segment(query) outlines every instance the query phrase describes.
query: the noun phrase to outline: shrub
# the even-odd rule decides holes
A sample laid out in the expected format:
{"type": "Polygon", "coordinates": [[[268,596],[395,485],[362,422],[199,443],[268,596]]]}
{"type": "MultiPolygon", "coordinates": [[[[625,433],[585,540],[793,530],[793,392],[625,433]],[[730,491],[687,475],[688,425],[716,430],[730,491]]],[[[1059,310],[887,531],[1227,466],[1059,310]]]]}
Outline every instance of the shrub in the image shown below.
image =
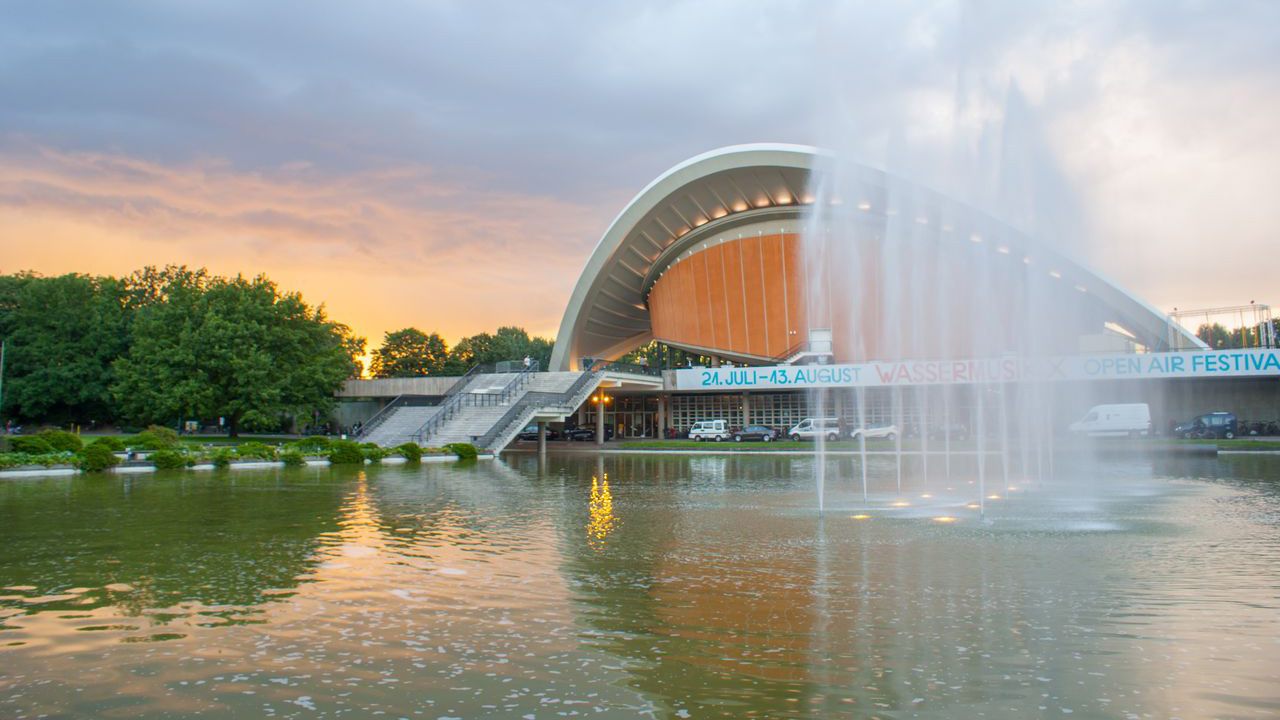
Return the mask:
{"type": "Polygon", "coordinates": [[[328,458],[331,464],[363,464],[366,460],[363,449],[360,445],[353,441],[345,440],[340,440],[331,442],[328,458]]]}
{"type": "Polygon", "coordinates": [[[210,451],[209,458],[213,466],[220,469],[229,467],[231,461],[233,457],[233,453],[231,449],[226,447],[220,447],[210,451]]]}
{"type": "Polygon", "coordinates": [[[236,449],[236,454],[241,458],[247,458],[267,460],[274,460],[276,457],[276,448],[260,442],[252,441],[240,444],[236,449]]]}
{"type": "Polygon", "coordinates": [[[411,442],[407,442],[395,448],[395,451],[403,457],[410,463],[420,462],[422,455],[422,449],[416,444],[411,442]]]}
{"type": "Polygon", "coordinates": [[[91,447],[97,445],[105,447],[114,452],[120,452],[125,450],[126,446],[118,437],[110,436],[103,436],[95,439],[88,445],[91,447]]]}
{"type": "Polygon", "coordinates": [[[155,451],[151,454],[150,459],[157,469],[175,469],[188,467],[188,458],[184,453],[176,449],[166,448],[155,451]]]}
{"type": "Polygon", "coordinates": [[[47,467],[54,465],[74,462],[77,458],[74,454],[62,452],[38,453],[26,453],[16,452],[0,454],[0,468],[8,468],[32,465],[42,465],[47,467]]]}
{"type": "Polygon", "coordinates": [[[153,425],[134,436],[132,444],[142,449],[157,450],[171,448],[178,444],[178,436],[174,429],[153,425]]]}
{"type": "Polygon", "coordinates": [[[478,454],[477,448],[473,445],[469,443],[450,443],[444,447],[452,452],[457,456],[459,460],[468,460],[477,458],[478,454]]]}
{"type": "Polygon", "coordinates": [[[10,437],[9,442],[10,451],[14,453],[19,453],[31,455],[54,453],[54,448],[49,444],[48,440],[40,435],[33,436],[14,436],[10,437]]]}
{"type": "Polygon", "coordinates": [[[328,451],[331,445],[330,439],[325,436],[308,436],[292,444],[304,453],[322,453],[328,451]]]}
{"type": "Polygon", "coordinates": [[[286,467],[300,467],[305,466],[306,462],[305,458],[302,452],[295,448],[290,448],[280,453],[280,458],[286,467]]]}
{"type": "Polygon", "coordinates": [[[84,446],[80,436],[73,433],[61,430],[51,429],[40,432],[36,437],[43,438],[54,451],[78,453],[82,450],[84,446]]]}
{"type": "Polygon", "coordinates": [[[117,465],[120,461],[108,444],[97,442],[91,444],[82,451],[77,462],[78,467],[82,470],[88,472],[100,472],[117,465]]]}
{"type": "Polygon", "coordinates": [[[373,443],[361,443],[360,446],[366,460],[376,463],[380,462],[381,460],[391,454],[389,450],[373,443]]]}

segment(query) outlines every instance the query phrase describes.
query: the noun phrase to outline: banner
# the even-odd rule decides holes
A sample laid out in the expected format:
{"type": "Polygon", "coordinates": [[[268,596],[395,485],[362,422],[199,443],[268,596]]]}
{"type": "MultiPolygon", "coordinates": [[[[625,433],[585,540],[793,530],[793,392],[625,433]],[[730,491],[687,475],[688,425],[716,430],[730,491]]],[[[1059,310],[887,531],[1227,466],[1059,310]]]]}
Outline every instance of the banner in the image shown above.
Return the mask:
{"type": "Polygon", "coordinates": [[[675,390],[764,390],[837,387],[872,387],[1051,381],[1225,377],[1280,377],[1280,349],[1246,349],[1237,350],[1026,358],[1006,357],[991,359],[908,361],[881,361],[855,364],[821,365],[744,366],[712,368],[683,368],[675,371],[675,390]]]}

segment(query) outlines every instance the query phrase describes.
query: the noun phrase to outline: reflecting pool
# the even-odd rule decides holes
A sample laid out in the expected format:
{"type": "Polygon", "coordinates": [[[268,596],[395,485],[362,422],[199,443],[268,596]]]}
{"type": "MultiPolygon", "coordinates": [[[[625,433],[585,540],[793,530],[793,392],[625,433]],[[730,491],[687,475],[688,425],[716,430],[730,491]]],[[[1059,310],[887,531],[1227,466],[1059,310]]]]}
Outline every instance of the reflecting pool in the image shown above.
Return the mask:
{"type": "Polygon", "coordinates": [[[512,455],[500,462],[349,469],[250,470],[0,481],[0,717],[484,717],[988,717],[1270,717],[1280,713],[1280,456],[1197,458],[1123,457],[1056,471],[1055,481],[987,483],[980,510],[975,479],[956,466],[949,477],[872,458],[866,503],[856,458],[828,459],[825,514],[816,513],[813,457],[698,455],[512,455]]]}

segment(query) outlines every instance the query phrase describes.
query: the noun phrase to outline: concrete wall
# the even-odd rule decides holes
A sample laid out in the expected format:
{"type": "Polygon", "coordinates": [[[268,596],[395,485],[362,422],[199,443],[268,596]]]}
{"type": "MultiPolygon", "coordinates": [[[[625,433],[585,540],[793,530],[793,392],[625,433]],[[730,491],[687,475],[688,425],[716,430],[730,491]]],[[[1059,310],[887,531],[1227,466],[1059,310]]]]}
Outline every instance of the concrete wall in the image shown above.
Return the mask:
{"type": "Polygon", "coordinates": [[[358,422],[365,422],[380,410],[390,399],[380,400],[340,400],[336,405],[331,416],[339,428],[350,428],[358,422]]]}
{"type": "Polygon", "coordinates": [[[400,395],[416,395],[437,396],[444,395],[457,381],[459,377],[439,376],[427,377],[368,379],[348,380],[336,395],[340,398],[382,398],[391,399],[400,395]]]}

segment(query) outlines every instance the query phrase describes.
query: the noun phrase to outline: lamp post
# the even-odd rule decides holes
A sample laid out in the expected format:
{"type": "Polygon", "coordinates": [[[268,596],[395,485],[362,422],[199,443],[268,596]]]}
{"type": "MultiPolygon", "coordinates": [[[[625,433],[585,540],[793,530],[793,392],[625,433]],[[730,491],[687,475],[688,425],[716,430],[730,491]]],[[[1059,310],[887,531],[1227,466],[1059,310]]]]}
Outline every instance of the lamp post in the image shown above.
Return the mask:
{"type": "Polygon", "coordinates": [[[605,417],[606,405],[610,399],[602,389],[598,392],[596,399],[596,420],[595,439],[597,446],[603,446],[605,442],[605,417]]]}

